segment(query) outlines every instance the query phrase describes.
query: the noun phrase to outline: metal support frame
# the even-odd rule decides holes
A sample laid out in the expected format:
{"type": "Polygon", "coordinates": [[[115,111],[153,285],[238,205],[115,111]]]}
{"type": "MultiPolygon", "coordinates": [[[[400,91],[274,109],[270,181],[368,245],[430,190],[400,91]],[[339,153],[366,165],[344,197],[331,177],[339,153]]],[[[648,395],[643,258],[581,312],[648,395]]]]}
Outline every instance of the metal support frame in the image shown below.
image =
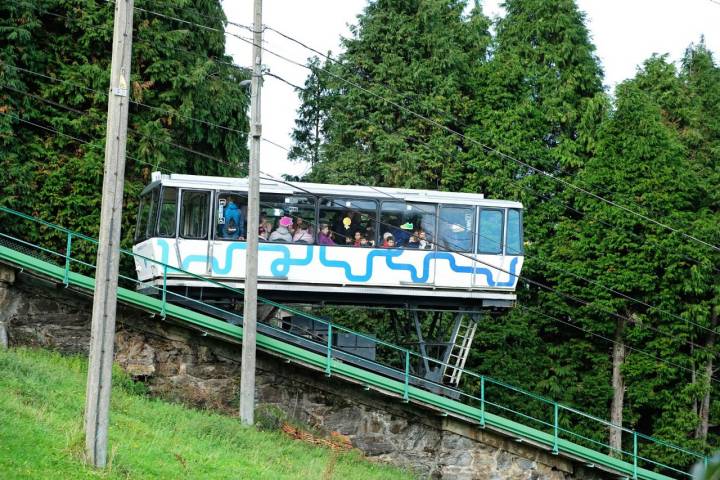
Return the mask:
{"type": "Polygon", "coordinates": [[[332,324],[328,325],[327,349],[326,363],[326,367],[325,372],[326,376],[330,377],[332,372],[332,324]]]}
{"type": "Polygon", "coordinates": [[[552,453],[556,455],[559,453],[559,405],[557,402],[553,402],[553,442],[552,453]]]}
{"type": "MultiPolygon", "coordinates": [[[[432,338],[428,338],[423,334],[421,318],[417,309],[411,308],[410,310],[418,340],[418,347],[420,354],[420,363],[417,368],[418,374],[428,380],[440,383],[444,383],[447,371],[452,371],[449,384],[458,385],[461,373],[457,370],[463,368],[468,355],[476,327],[480,319],[480,314],[476,312],[469,313],[466,309],[461,309],[454,314],[453,322],[450,332],[449,339],[441,333],[432,338]],[[430,346],[441,347],[441,352],[431,367],[429,359],[433,359],[428,351],[430,346]],[[457,342],[460,332],[464,326],[468,326],[464,335],[460,346],[457,342]],[[451,357],[455,349],[459,349],[454,362],[451,364],[451,357]]],[[[434,331],[428,332],[433,337],[434,331]]]]}
{"type": "Polygon", "coordinates": [[[70,232],[67,233],[67,238],[65,256],[65,268],[64,273],[63,284],[67,287],[69,283],[69,277],[71,257],[72,239],[74,235],[70,232]]]}

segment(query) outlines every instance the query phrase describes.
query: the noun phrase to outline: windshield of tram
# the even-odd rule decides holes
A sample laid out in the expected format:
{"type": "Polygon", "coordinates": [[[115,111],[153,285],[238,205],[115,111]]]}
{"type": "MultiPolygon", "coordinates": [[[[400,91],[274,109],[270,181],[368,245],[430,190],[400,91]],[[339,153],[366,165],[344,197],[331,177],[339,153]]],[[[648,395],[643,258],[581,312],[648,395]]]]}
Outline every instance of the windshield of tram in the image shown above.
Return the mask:
{"type": "Polygon", "coordinates": [[[157,187],[141,196],[137,219],[135,238],[136,243],[141,242],[148,238],[154,236],[159,202],[160,188],[157,187]]]}

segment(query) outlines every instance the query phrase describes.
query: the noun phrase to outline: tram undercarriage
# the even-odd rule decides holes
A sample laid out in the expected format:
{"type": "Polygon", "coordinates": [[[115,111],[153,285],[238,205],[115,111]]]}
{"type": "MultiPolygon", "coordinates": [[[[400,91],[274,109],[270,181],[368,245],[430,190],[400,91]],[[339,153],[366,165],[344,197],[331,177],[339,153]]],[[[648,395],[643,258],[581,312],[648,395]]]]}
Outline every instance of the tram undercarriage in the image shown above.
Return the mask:
{"type": "MultiPolygon", "coordinates": [[[[454,398],[461,394],[457,390],[479,324],[483,319],[500,312],[514,303],[515,294],[500,292],[473,292],[465,298],[445,297],[439,295],[422,297],[364,294],[362,305],[358,305],[358,293],[331,292],[313,292],[290,290],[285,283],[285,290],[263,288],[258,294],[264,298],[317,317],[315,321],[281,308],[267,305],[258,305],[258,332],[313,351],[325,352],[330,342],[335,358],[391,378],[402,379],[405,371],[409,371],[411,384],[454,398]],[[342,327],[342,312],[360,308],[375,311],[376,332],[360,335],[342,327]],[[397,348],[391,349],[387,340],[408,351],[407,358],[402,358],[397,348]],[[332,335],[329,331],[328,323],[335,323],[332,335]],[[327,309],[333,312],[328,318],[327,309]]],[[[168,281],[169,300],[235,324],[242,324],[242,297],[240,291],[235,295],[225,289],[191,286],[172,285],[168,281]]],[[[156,290],[149,284],[144,293],[156,290]]]]}

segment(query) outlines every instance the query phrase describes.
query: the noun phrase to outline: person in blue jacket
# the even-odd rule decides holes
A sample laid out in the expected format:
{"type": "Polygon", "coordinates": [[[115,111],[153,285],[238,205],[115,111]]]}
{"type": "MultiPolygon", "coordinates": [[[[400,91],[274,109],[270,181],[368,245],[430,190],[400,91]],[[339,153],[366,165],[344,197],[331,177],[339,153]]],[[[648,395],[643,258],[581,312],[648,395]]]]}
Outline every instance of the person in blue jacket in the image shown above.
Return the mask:
{"type": "Polygon", "coordinates": [[[241,210],[234,202],[234,200],[230,197],[227,204],[224,209],[224,223],[222,229],[223,237],[227,239],[240,240],[245,240],[245,220],[241,210]]]}

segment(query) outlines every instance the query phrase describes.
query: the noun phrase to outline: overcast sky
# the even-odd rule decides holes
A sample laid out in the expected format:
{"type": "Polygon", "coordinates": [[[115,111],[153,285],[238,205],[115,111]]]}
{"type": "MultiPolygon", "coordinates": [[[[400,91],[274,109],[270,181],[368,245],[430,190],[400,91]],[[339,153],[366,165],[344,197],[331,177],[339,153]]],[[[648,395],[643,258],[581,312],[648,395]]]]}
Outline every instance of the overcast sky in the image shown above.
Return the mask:
{"type": "MultiPolygon", "coordinates": [[[[611,90],[617,83],[634,76],[638,66],[654,53],[668,53],[673,61],[679,60],[687,46],[705,36],[706,46],[715,53],[716,63],[720,58],[720,0],[577,0],[581,10],[586,13],[586,23],[605,73],[605,84],[611,90]]],[[[356,23],[356,18],[367,4],[367,0],[264,0],[262,22],[318,50],[339,53],[340,36],[349,36],[349,25],[356,23]]],[[[262,91],[262,120],[264,137],[289,149],[292,143],[290,136],[299,102],[297,95],[293,88],[272,77],[266,77],[262,91]]],[[[263,141],[261,148],[261,170],[273,175],[289,174],[296,175],[305,173],[308,164],[286,161],[287,151],[263,141]]],[[[301,63],[305,62],[313,53],[267,30],[263,39],[266,48],[301,63]]],[[[263,63],[270,71],[297,85],[303,86],[308,71],[264,52],[263,63]]],[[[224,0],[223,5],[229,21],[252,25],[252,1],[224,0]]],[[[227,51],[239,65],[249,66],[251,62],[251,47],[237,38],[227,36],[227,51]]],[[[485,14],[493,17],[503,15],[499,0],[486,0],[482,2],[485,14]]],[[[229,26],[230,31],[250,38],[250,32],[229,26]]]]}

